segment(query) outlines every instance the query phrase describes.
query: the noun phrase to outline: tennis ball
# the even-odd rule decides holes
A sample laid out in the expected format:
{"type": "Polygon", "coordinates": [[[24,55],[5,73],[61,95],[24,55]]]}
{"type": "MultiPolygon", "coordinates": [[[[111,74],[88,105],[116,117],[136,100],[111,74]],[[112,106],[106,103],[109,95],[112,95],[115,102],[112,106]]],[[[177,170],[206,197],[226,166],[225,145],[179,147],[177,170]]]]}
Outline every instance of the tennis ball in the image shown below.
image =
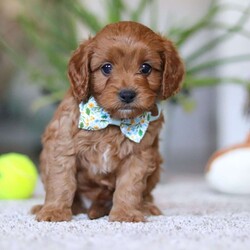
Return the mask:
{"type": "Polygon", "coordinates": [[[17,153],[7,153],[9,154],[4,154],[0,156],[0,199],[23,199],[31,197],[34,191],[38,177],[38,173],[34,164],[30,159],[30,158],[25,155],[17,153]]]}

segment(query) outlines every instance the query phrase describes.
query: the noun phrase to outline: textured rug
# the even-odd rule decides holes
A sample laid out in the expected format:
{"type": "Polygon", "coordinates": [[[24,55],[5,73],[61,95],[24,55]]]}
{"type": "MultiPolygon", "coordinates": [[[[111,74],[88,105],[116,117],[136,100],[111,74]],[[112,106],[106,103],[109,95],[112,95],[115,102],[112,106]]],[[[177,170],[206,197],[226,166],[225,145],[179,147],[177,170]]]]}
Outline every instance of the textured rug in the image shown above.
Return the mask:
{"type": "Polygon", "coordinates": [[[188,177],[182,178],[178,177],[169,179],[159,185],[155,191],[156,202],[164,213],[164,216],[152,217],[148,217],[148,222],[144,223],[109,223],[107,217],[91,221],[84,215],[75,216],[71,222],[50,223],[46,222],[36,222],[33,216],[29,214],[30,206],[43,202],[43,195],[39,187],[34,198],[22,201],[0,201],[0,250],[38,250],[42,249],[51,250],[97,249],[104,250],[112,249],[123,250],[128,250],[132,249],[141,250],[173,250],[192,250],[196,249],[203,250],[213,249],[224,250],[250,250],[250,196],[231,196],[213,192],[202,178],[194,177],[188,177]]]}

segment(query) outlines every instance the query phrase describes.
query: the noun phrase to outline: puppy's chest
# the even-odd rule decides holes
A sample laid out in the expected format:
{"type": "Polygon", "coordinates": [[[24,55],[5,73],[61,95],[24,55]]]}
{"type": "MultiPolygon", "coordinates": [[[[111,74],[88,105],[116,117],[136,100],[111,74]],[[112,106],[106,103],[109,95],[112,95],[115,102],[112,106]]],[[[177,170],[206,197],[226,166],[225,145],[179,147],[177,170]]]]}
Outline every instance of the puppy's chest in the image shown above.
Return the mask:
{"type": "Polygon", "coordinates": [[[87,168],[90,173],[90,174],[97,175],[106,175],[115,171],[116,167],[116,162],[117,160],[111,149],[111,145],[107,144],[105,148],[100,148],[98,151],[98,147],[96,153],[93,152],[93,155],[88,158],[89,164],[87,167],[87,168]]]}
{"type": "Polygon", "coordinates": [[[77,152],[78,156],[80,162],[78,167],[85,169],[90,176],[103,175],[107,175],[113,173],[120,165],[121,160],[132,151],[128,149],[128,145],[125,143],[121,143],[124,139],[116,128],[114,129],[107,129],[107,128],[101,131],[80,131],[77,140],[77,152]],[[123,153],[123,155],[120,154],[123,153]]]}
{"type": "Polygon", "coordinates": [[[140,143],[136,143],[125,137],[121,132],[119,127],[115,126],[109,126],[103,130],[93,131],[80,130],[77,135],[75,139],[76,151],[78,158],[80,162],[78,167],[85,169],[89,176],[106,176],[113,173],[122,165],[124,161],[130,157],[130,155],[140,154],[144,149],[152,146],[159,131],[161,126],[162,121],[162,120],[153,123],[149,125],[148,129],[143,139],[140,143]]]}

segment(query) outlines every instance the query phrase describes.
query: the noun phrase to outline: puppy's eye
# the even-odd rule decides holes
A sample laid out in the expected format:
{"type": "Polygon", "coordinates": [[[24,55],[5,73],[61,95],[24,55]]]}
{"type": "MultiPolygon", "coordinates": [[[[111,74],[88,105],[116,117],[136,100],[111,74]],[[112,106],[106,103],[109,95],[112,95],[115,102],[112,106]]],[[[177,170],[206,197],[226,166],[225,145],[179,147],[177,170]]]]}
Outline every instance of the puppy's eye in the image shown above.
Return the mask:
{"type": "Polygon", "coordinates": [[[145,63],[143,64],[142,64],[139,71],[141,71],[139,72],[143,74],[146,75],[150,74],[151,70],[152,70],[152,68],[149,64],[145,63]]]}
{"type": "Polygon", "coordinates": [[[106,76],[110,75],[111,72],[113,67],[112,64],[108,63],[104,64],[101,68],[102,73],[106,76]]]}

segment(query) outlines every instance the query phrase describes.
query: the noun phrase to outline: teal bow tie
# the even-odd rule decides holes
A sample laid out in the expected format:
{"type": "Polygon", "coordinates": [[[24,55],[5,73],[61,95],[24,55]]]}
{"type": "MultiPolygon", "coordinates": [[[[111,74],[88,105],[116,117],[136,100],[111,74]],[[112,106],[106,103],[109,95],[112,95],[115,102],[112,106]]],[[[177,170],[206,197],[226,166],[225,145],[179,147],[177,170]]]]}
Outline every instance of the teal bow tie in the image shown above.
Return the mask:
{"type": "Polygon", "coordinates": [[[158,111],[158,116],[152,116],[150,112],[144,112],[139,116],[133,119],[115,119],[111,118],[110,114],[103,109],[103,108],[99,106],[92,96],[87,103],[81,102],[79,106],[80,110],[80,114],[79,123],[78,127],[85,130],[98,130],[106,128],[109,125],[113,125],[120,126],[121,131],[126,137],[135,142],[139,143],[144,136],[147,130],[149,123],[156,120],[160,117],[161,111],[158,103],[157,105],[158,111]]]}

